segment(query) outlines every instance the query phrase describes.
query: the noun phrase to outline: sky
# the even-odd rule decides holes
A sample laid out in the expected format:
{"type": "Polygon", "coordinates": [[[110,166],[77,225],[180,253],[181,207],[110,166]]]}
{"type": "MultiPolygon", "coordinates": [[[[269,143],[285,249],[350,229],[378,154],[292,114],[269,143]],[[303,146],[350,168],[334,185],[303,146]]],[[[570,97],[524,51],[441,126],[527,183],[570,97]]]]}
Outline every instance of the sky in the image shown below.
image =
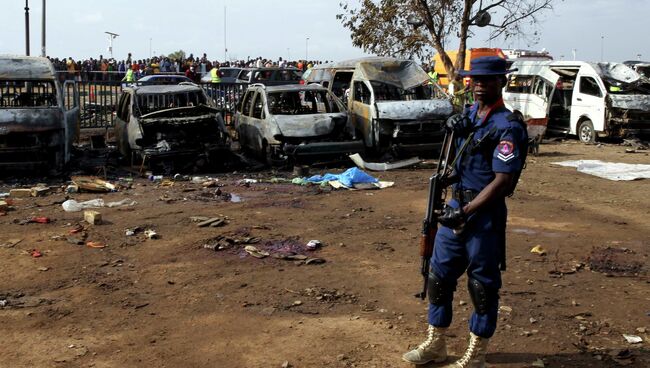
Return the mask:
{"type": "MultiPolygon", "coordinates": [[[[206,51],[210,59],[224,60],[224,6],[226,10],[226,38],[229,58],[246,59],[255,57],[301,59],[307,56],[311,60],[341,60],[364,56],[363,50],[353,47],[348,32],[336,18],[341,0],[311,0],[304,2],[281,0],[212,0],[203,3],[164,0],[146,1],[120,0],[103,1],[95,0],[47,0],[47,54],[54,57],[96,58],[100,55],[109,56],[107,31],[119,34],[113,44],[113,54],[116,59],[125,59],[129,51],[137,58],[170,53],[181,49],[196,56],[206,51]]],[[[650,42],[645,42],[645,26],[650,9],[650,0],[556,0],[555,10],[543,14],[539,28],[540,42],[531,46],[523,39],[487,42],[485,32],[478,31],[473,39],[468,41],[470,47],[521,48],[539,50],[546,49],[557,59],[573,59],[572,49],[576,49],[577,60],[601,61],[601,51],[606,61],[622,61],[640,58],[650,61],[650,42]]],[[[24,17],[24,0],[0,0],[0,54],[25,54],[24,17]]],[[[32,55],[39,55],[41,50],[41,28],[42,0],[30,0],[30,44],[32,55]]],[[[457,47],[457,41],[451,40],[449,48],[457,47]]]]}

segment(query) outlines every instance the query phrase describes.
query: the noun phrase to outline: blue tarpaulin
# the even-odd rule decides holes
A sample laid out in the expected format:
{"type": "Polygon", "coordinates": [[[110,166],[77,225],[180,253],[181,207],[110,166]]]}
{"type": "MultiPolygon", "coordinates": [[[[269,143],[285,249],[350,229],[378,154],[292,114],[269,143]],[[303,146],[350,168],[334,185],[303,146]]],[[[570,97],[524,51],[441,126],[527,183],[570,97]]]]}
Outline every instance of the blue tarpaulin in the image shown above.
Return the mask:
{"type": "Polygon", "coordinates": [[[324,175],[315,175],[305,180],[312,183],[319,183],[333,181],[338,181],[345,186],[351,188],[356,184],[367,183],[378,183],[379,180],[369,175],[363,171],[355,167],[351,168],[340,174],[335,174],[327,173],[324,175]]]}

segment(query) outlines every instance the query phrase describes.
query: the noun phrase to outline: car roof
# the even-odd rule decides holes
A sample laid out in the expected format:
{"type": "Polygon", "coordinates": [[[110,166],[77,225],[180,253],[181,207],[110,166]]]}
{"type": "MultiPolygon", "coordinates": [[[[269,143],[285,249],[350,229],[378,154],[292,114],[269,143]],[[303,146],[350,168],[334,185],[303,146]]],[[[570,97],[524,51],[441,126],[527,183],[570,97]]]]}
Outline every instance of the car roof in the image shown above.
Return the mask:
{"type": "Polygon", "coordinates": [[[176,78],[178,79],[191,80],[185,76],[181,75],[167,74],[157,74],[155,75],[151,75],[145,76],[139,79],[140,81],[142,80],[146,80],[164,78],[176,78]]]}
{"type": "Polygon", "coordinates": [[[328,89],[319,84],[302,85],[298,84],[279,85],[273,86],[265,86],[254,84],[248,88],[259,88],[264,90],[267,92],[287,92],[296,91],[317,90],[321,90],[326,91],[328,89]]]}
{"type": "Polygon", "coordinates": [[[50,60],[44,57],[19,56],[9,55],[0,55],[0,79],[38,80],[55,80],[55,70],[50,60]]]}
{"type": "Polygon", "coordinates": [[[288,71],[300,71],[300,69],[293,67],[287,67],[283,68],[279,67],[264,67],[256,68],[258,67],[253,67],[251,68],[242,68],[243,70],[258,71],[280,70],[283,71],[287,70],[288,71]]]}
{"type": "Polygon", "coordinates": [[[359,58],[324,64],[320,64],[313,67],[312,69],[326,69],[330,68],[345,69],[354,69],[358,63],[363,62],[379,63],[384,62],[407,61],[407,59],[402,59],[387,57],[363,57],[359,58]]]}
{"type": "Polygon", "coordinates": [[[173,93],[192,92],[203,91],[198,85],[190,84],[180,84],[178,85],[150,85],[140,86],[128,88],[134,91],[137,95],[148,94],[168,94],[173,93]]]}

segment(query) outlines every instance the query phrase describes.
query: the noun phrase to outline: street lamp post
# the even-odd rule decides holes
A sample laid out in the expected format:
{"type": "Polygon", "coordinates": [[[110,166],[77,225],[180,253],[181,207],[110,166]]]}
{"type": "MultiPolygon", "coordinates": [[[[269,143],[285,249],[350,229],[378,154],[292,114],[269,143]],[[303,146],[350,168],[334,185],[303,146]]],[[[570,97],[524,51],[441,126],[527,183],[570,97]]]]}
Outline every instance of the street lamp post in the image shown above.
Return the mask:
{"type": "Polygon", "coordinates": [[[26,56],[30,56],[30,44],[29,23],[29,13],[28,0],[25,0],[25,9],[24,7],[25,13],[25,32],[26,52],[26,56]]]}
{"type": "Polygon", "coordinates": [[[308,36],[306,39],[306,53],[305,62],[308,62],[308,44],[310,39],[308,36]]]}
{"type": "Polygon", "coordinates": [[[46,0],[42,0],[42,31],[41,38],[42,36],[41,49],[41,55],[42,57],[46,57],[46,0]]]}
{"type": "Polygon", "coordinates": [[[116,37],[120,36],[118,34],[106,31],[103,33],[106,33],[109,37],[109,46],[108,50],[111,58],[113,58],[113,41],[116,37]]]}

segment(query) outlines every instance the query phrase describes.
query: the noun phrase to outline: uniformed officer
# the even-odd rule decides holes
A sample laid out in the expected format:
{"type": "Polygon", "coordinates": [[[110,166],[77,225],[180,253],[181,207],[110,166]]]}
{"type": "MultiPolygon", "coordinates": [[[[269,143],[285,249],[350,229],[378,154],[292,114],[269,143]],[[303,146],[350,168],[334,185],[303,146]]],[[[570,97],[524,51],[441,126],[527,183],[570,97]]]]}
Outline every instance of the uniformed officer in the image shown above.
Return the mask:
{"type": "Polygon", "coordinates": [[[506,74],[512,71],[507,69],[505,60],[498,57],[482,57],[472,60],[470,71],[462,71],[461,75],[471,77],[473,94],[477,102],[462,113],[449,119],[446,128],[454,131],[458,137],[455,142],[457,152],[466,140],[470,140],[468,146],[458,158],[455,169],[458,179],[452,187],[453,191],[452,199],[438,219],[441,225],[437,233],[428,282],[429,308],[428,318],[429,324],[427,339],[417,347],[403,355],[403,360],[416,364],[424,364],[430,362],[443,362],[448,358],[444,334],[452,320],[452,302],[458,279],[466,270],[468,277],[468,289],[475,309],[469,321],[470,335],[469,346],[462,357],[447,368],[481,368],[485,366],[485,357],[487,345],[496,328],[498,307],[498,291],[501,286],[501,270],[505,269],[505,233],[507,217],[505,199],[513,191],[524,163],[527,150],[527,135],[525,126],[521,120],[504,106],[501,92],[506,82],[506,74]]]}

